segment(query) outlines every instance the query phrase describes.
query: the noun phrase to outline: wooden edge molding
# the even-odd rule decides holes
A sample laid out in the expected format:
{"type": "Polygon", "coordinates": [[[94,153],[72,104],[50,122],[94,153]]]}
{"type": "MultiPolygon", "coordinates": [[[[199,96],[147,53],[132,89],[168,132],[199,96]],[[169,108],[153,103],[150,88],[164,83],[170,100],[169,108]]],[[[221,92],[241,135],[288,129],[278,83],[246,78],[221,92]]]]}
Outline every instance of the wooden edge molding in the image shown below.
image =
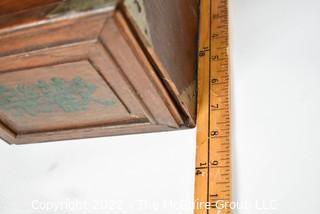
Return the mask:
{"type": "Polygon", "coordinates": [[[61,3],[48,14],[47,17],[51,17],[64,16],[75,13],[82,12],[90,10],[96,10],[102,8],[111,10],[115,8],[119,0],[67,0],[61,3]]]}

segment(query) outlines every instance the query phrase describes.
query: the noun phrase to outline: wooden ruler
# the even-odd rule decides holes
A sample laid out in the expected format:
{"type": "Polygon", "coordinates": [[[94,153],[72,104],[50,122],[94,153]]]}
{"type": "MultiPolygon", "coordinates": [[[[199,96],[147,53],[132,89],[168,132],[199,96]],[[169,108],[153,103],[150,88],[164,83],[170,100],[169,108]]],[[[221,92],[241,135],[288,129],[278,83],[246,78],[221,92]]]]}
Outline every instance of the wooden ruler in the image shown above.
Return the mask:
{"type": "Polygon", "coordinates": [[[230,152],[230,125],[229,102],[229,70],[228,47],[228,0],[201,0],[200,12],[200,29],[198,77],[198,107],[197,130],[197,148],[195,198],[195,214],[220,214],[231,213],[230,205],[231,199],[231,175],[230,152]]]}

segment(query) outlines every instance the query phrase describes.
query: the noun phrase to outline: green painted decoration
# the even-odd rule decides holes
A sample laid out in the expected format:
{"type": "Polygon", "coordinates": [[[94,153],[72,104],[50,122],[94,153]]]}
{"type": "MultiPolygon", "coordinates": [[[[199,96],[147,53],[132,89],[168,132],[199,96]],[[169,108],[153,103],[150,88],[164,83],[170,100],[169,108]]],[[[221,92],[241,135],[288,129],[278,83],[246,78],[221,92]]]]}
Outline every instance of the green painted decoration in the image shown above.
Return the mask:
{"type": "Polygon", "coordinates": [[[41,80],[34,84],[29,85],[23,84],[19,84],[14,87],[10,87],[0,84],[0,109],[4,111],[9,112],[16,116],[23,116],[25,115],[36,116],[41,113],[52,113],[61,110],[65,112],[79,112],[88,110],[89,106],[92,102],[105,106],[110,106],[115,105],[115,101],[111,100],[102,100],[92,97],[97,88],[94,84],[83,81],[81,77],[77,76],[69,82],[61,78],[55,77],[51,78],[49,81],[41,80]]]}

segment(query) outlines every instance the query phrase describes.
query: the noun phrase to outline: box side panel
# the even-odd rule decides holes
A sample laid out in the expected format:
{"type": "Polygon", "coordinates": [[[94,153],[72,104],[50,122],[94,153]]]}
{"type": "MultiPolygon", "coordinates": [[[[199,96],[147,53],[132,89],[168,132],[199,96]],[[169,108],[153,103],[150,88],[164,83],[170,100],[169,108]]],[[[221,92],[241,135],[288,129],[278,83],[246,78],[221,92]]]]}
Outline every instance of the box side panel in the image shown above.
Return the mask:
{"type": "Polygon", "coordinates": [[[129,2],[134,2],[131,4],[125,3],[123,9],[128,17],[141,40],[142,46],[146,47],[145,50],[154,66],[158,70],[158,74],[177,103],[177,104],[186,115],[187,119],[190,126],[194,126],[195,110],[196,69],[198,20],[198,0],[179,0],[175,1],[169,0],[158,1],[158,0],[133,1],[127,0],[129,2]]]}

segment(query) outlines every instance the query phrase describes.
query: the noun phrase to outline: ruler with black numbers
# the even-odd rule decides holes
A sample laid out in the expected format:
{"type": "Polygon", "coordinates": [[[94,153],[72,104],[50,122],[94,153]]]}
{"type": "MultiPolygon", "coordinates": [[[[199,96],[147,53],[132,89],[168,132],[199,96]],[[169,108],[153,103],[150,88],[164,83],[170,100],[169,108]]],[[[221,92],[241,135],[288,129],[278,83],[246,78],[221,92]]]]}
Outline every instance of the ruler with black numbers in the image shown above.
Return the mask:
{"type": "Polygon", "coordinates": [[[230,140],[229,81],[228,35],[228,4],[227,0],[200,0],[200,22],[198,80],[198,107],[197,130],[197,145],[195,197],[195,214],[222,214],[231,213],[230,205],[231,199],[231,177],[230,140]]]}

